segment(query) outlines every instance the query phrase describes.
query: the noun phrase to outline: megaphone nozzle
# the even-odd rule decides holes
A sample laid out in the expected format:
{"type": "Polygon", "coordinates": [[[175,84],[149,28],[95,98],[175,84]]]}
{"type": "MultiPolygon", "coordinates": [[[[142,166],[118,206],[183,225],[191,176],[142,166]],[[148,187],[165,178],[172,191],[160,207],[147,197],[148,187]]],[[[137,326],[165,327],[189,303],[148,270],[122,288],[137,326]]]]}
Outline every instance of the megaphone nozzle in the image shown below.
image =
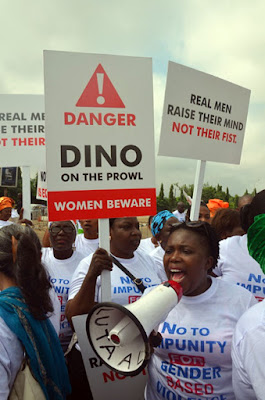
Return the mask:
{"type": "Polygon", "coordinates": [[[110,339],[114,344],[119,345],[120,343],[120,339],[116,334],[112,334],[110,337],[110,339]]]}

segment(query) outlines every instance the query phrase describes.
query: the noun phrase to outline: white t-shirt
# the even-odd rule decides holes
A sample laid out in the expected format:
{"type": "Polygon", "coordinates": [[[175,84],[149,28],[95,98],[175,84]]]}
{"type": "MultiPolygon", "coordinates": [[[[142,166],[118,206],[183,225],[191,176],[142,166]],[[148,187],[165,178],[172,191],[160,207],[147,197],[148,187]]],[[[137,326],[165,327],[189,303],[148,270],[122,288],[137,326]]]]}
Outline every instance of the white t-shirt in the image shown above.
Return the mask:
{"type": "Polygon", "coordinates": [[[160,276],[162,280],[163,281],[167,280],[166,274],[165,273],[163,260],[165,252],[161,246],[159,246],[153,250],[149,255],[151,256],[154,261],[156,265],[160,272],[160,276]]]}
{"type": "Polygon", "coordinates": [[[139,246],[139,250],[145,251],[147,254],[151,254],[150,253],[159,246],[155,246],[152,242],[151,237],[143,239],[142,239],[139,246]]]}
{"type": "Polygon", "coordinates": [[[60,321],[61,305],[53,287],[49,290],[49,293],[52,303],[54,311],[53,312],[50,316],[49,314],[49,318],[54,327],[57,334],[59,337],[60,325],[60,321]]]}
{"type": "Polygon", "coordinates": [[[181,214],[178,210],[174,210],[176,211],[173,211],[173,213],[180,222],[185,222],[186,218],[186,211],[185,211],[182,213],[181,214]]]}
{"type": "Polygon", "coordinates": [[[249,255],[247,245],[247,236],[246,234],[242,236],[236,236],[230,237],[224,240],[220,241],[220,258],[217,266],[213,271],[216,275],[221,277],[221,279],[244,287],[250,291],[260,301],[264,299],[265,295],[265,277],[258,263],[249,255]]]}
{"type": "Polygon", "coordinates": [[[7,221],[0,220],[0,229],[6,226],[8,226],[12,224],[14,223],[10,221],[9,220],[7,221]]]}
{"type": "Polygon", "coordinates": [[[193,400],[197,399],[204,400],[235,400],[232,387],[232,371],[231,348],[232,336],[236,323],[242,314],[250,307],[257,302],[251,293],[237,286],[211,277],[213,283],[208,290],[200,295],[192,297],[183,296],[180,301],[167,316],[164,322],[160,324],[158,331],[163,335],[162,343],[154,352],[149,363],[149,377],[146,388],[145,400],[154,400],[170,399],[178,400],[193,400]]]}
{"type": "Polygon", "coordinates": [[[60,315],[60,327],[59,338],[64,352],[67,348],[72,336],[72,330],[70,325],[66,318],[65,313],[65,307],[68,299],[68,295],[70,284],[71,279],[73,274],[79,263],[83,258],[82,254],[76,251],[75,250],[73,254],[70,258],[62,260],[58,259],[54,257],[52,248],[42,248],[42,262],[46,267],[48,271],[51,282],[58,297],[60,304],[61,308],[60,315]]]}
{"type": "MultiPolygon", "coordinates": [[[[137,249],[134,253],[134,257],[130,259],[123,259],[116,257],[119,262],[126,268],[137,278],[141,278],[144,286],[148,287],[155,286],[161,283],[162,281],[159,276],[159,272],[155,264],[149,255],[137,249]]],[[[137,300],[141,297],[142,293],[126,274],[122,271],[113,263],[113,269],[111,273],[111,301],[122,305],[129,304],[137,300]]],[[[93,254],[91,254],[81,261],[73,276],[70,287],[68,299],[73,299],[80,289],[89,268],[93,254]]],[[[101,297],[101,277],[99,276],[96,282],[95,301],[100,303],[101,297]]]]}
{"type": "Polygon", "coordinates": [[[87,239],[85,238],[83,233],[76,235],[75,246],[77,251],[83,254],[83,257],[86,257],[93,252],[99,247],[99,239],[87,239]]]}
{"type": "Polygon", "coordinates": [[[7,400],[11,389],[13,385],[15,378],[20,367],[23,359],[23,349],[21,343],[18,339],[16,335],[11,331],[5,323],[3,319],[0,316],[0,400],[7,400]]]}
{"type": "Polygon", "coordinates": [[[233,338],[232,349],[233,371],[233,384],[235,395],[238,400],[264,400],[264,393],[265,371],[264,365],[265,353],[265,301],[262,301],[248,310],[240,319],[237,324],[233,338]]]}

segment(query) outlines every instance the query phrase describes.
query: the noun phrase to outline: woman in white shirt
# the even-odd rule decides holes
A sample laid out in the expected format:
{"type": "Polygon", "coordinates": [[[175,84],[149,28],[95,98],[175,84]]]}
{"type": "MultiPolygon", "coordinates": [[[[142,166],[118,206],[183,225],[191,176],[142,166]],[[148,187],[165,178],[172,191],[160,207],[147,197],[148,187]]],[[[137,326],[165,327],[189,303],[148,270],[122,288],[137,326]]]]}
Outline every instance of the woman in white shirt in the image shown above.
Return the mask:
{"type": "Polygon", "coordinates": [[[148,382],[146,387],[145,400],[152,400],[172,399],[179,400],[187,399],[191,400],[200,399],[208,400],[219,399],[234,400],[232,379],[231,341],[236,322],[243,313],[256,302],[255,298],[247,291],[239,287],[211,277],[208,274],[215,265],[219,256],[218,240],[213,229],[209,224],[202,221],[194,221],[185,223],[178,223],[172,226],[170,235],[165,248],[164,265],[168,280],[174,280],[182,286],[183,296],[177,305],[160,325],[158,330],[162,336],[162,342],[154,351],[149,364],[148,382]]]}
{"type": "MultiPolygon", "coordinates": [[[[101,271],[106,270],[111,271],[111,301],[124,305],[136,301],[141,297],[142,293],[136,284],[113,262],[112,255],[137,278],[140,278],[146,287],[151,287],[161,283],[158,270],[154,262],[150,256],[142,251],[138,250],[141,238],[141,233],[139,227],[139,223],[136,217],[110,219],[110,255],[102,248],[97,249],[94,253],[82,260],[74,274],[71,282],[66,312],[67,319],[70,321],[73,316],[85,314],[89,312],[97,302],[101,302],[101,271]]],[[[87,384],[85,381],[85,373],[80,376],[84,368],[82,364],[81,355],[75,347],[68,356],[68,363],[73,371],[72,376],[74,375],[74,371],[78,371],[78,375],[71,382],[73,390],[73,399],[91,399],[92,395],[88,393],[87,384]]]]}

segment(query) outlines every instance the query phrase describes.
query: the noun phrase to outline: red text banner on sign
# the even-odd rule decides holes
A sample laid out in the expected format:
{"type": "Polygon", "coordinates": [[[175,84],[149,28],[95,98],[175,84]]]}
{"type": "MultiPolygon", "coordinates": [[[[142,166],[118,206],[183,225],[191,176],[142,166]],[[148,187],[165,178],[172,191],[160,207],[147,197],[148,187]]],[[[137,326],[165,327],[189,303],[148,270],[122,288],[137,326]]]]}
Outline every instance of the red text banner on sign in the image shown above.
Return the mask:
{"type": "Polygon", "coordinates": [[[156,192],[155,188],[142,188],[140,189],[126,189],[104,190],[76,191],[52,192],[48,192],[49,206],[49,221],[76,219],[101,218],[110,218],[131,216],[156,215],[156,192]]]}

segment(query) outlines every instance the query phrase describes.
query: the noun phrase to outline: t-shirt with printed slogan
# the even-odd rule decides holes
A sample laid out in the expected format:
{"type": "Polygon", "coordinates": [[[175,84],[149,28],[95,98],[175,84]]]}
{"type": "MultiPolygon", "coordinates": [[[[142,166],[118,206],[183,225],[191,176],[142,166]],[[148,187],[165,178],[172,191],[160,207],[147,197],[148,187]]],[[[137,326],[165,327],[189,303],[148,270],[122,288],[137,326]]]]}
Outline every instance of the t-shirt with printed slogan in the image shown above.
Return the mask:
{"type": "Polygon", "coordinates": [[[245,288],[255,295],[258,301],[262,301],[265,297],[265,277],[258,263],[249,255],[247,245],[247,236],[246,234],[242,236],[234,236],[221,241],[219,242],[220,250],[220,257],[217,266],[213,271],[221,280],[236,284],[245,288]]]}
{"type": "Polygon", "coordinates": [[[73,333],[69,323],[66,318],[65,313],[65,309],[68,298],[70,283],[73,274],[81,260],[84,258],[82,254],[76,251],[74,251],[71,257],[66,259],[61,260],[54,257],[52,248],[42,248],[42,261],[48,271],[51,282],[57,295],[61,305],[61,310],[60,327],[59,336],[60,342],[65,352],[71,339],[73,333]]]}
{"type": "Polygon", "coordinates": [[[211,277],[212,283],[207,291],[197,296],[182,296],[181,300],[168,314],[164,322],[160,324],[158,330],[162,336],[162,341],[159,347],[155,349],[148,366],[149,376],[146,388],[145,400],[154,400],[170,399],[179,400],[235,400],[232,385],[232,369],[231,348],[232,336],[236,323],[242,314],[250,307],[257,303],[253,295],[241,287],[211,277]]]}
{"type": "MultiPolygon", "coordinates": [[[[129,259],[124,259],[116,257],[119,262],[126,268],[137,278],[141,278],[144,286],[148,287],[155,286],[161,283],[162,281],[160,277],[159,271],[151,257],[142,251],[136,250],[134,253],[134,257],[129,259]]],[[[132,303],[140,298],[142,293],[134,282],[119,268],[113,263],[113,269],[111,272],[111,301],[123,305],[132,303]]],[[[89,268],[93,254],[92,254],[81,261],[72,278],[68,299],[73,299],[80,289],[89,268]]],[[[99,276],[96,281],[95,302],[101,302],[101,277],[99,276]]]]}
{"type": "Polygon", "coordinates": [[[87,239],[83,236],[85,235],[81,233],[76,236],[75,245],[77,251],[83,254],[83,257],[86,257],[93,252],[99,247],[99,239],[87,239]]]}
{"type": "Polygon", "coordinates": [[[233,385],[236,398],[242,400],[264,400],[264,393],[265,371],[264,364],[265,352],[265,348],[264,344],[265,340],[265,301],[262,301],[249,309],[240,319],[237,324],[234,334],[232,348],[233,372],[233,385]]]}

